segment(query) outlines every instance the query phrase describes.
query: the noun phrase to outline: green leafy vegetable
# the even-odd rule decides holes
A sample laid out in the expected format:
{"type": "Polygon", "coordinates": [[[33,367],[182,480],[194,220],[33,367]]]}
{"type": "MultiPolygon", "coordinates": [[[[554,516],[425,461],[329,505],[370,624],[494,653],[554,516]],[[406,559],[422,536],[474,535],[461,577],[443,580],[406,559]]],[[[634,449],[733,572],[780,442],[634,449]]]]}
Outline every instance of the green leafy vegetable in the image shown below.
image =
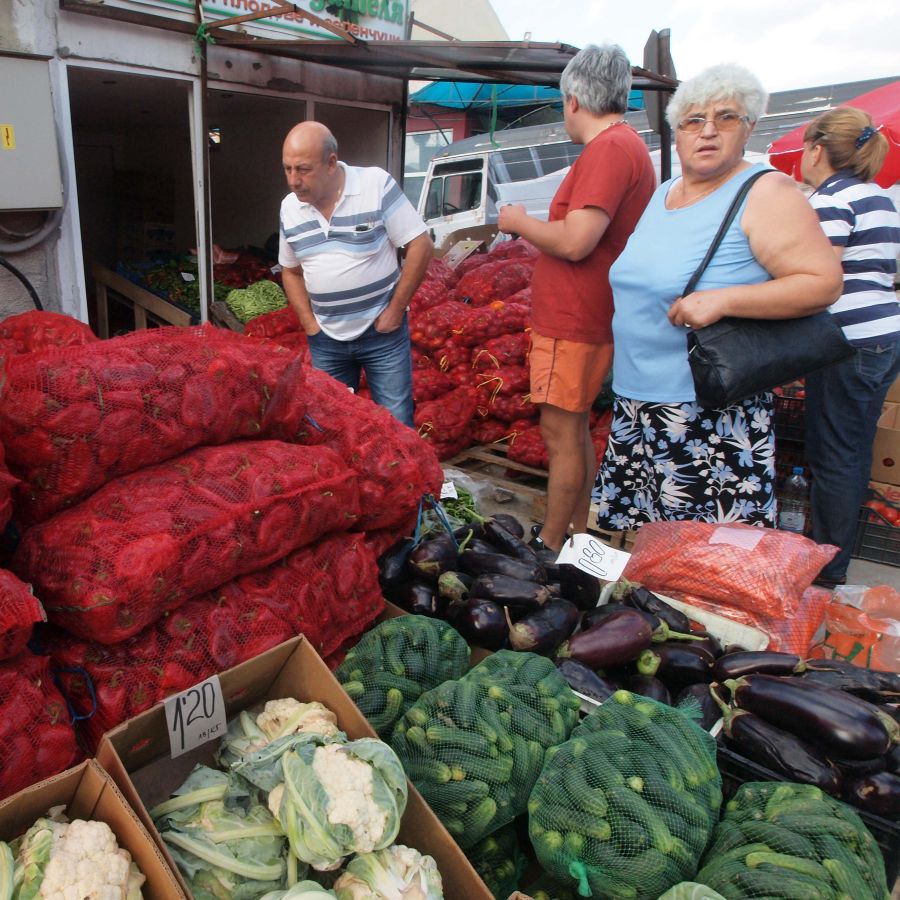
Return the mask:
{"type": "Polygon", "coordinates": [[[361,854],[352,859],[335,883],[334,890],[338,900],[443,900],[443,889],[441,877],[433,858],[403,845],[393,845],[377,852],[361,854]]]}
{"type": "Polygon", "coordinates": [[[245,288],[234,289],[229,292],[225,301],[227,306],[243,324],[260,315],[283,308],[287,305],[287,299],[282,289],[274,282],[267,280],[262,280],[254,283],[245,288]]]}

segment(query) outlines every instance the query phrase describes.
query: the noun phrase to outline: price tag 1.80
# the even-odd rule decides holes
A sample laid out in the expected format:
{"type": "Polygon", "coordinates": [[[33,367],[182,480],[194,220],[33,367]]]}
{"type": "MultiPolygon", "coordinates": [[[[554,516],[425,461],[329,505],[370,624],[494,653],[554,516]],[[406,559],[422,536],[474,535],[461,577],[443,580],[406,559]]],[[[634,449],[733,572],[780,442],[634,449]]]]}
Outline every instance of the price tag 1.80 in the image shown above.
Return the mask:
{"type": "Polygon", "coordinates": [[[557,563],[569,563],[605,581],[615,581],[619,579],[632,554],[607,546],[590,534],[581,533],[574,535],[566,541],[557,559],[557,563]]]}
{"type": "Polygon", "coordinates": [[[224,698],[218,676],[214,675],[204,681],[178,694],[168,697],[164,702],[165,712],[170,742],[170,754],[173,759],[208,741],[221,737],[226,731],[226,718],[224,698]]]}

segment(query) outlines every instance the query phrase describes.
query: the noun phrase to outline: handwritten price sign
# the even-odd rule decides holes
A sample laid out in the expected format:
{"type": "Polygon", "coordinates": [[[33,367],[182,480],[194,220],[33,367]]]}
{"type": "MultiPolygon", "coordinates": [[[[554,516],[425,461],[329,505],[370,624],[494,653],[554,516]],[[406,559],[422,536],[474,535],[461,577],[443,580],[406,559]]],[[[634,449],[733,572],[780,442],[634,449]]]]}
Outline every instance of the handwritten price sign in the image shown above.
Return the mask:
{"type": "Polygon", "coordinates": [[[178,694],[171,696],[164,701],[165,711],[170,741],[170,754],[173,759],[208,741],[219,738],[225,733],[226,725],[225,704],[218,676],[214,675],[206,680],[178,694]]]}
{"type": "Polygon", "coordinates": [[[596,577],[606,581],[615,581],[619,579],[630,558],[630,554],[604,544],[597,538],[589,534],[574,534],[565,544],[557,560],[558,563],[569,563],[596,577]]]}

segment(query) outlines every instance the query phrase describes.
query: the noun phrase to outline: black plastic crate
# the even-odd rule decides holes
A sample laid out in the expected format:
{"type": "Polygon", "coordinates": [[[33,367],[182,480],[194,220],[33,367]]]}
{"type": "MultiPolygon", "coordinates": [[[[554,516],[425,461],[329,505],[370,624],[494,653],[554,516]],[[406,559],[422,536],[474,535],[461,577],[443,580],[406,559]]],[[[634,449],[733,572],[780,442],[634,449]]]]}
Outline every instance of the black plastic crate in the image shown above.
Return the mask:
{"type": "MultiPolygon", "coordinates": [[[[743,783],[756,781],[785,781],[779,775],[771,770],[745,758],[719,743],[717,743],[717,762],[723,781],[723,792],[725,801],[731,798],[743,783]]],[[[877,816],[851,805],[851,809],[858,814],[877,842],[884,859],[889,891],[900,874],[900,821],[890,820],[877,816]]]]}
{"type": "Polygon", "coordinates": [[[774,430],[777,440],[794,442],[803,444],[805,432],[805,400],[800,398],[775,395],[774,402],[774,430]]]}
{"type": "Polygon", "coordinates": [[[857,558],[893,566],[900,566],[900,526],[893,525],[877,511],[863,505],[860,509],[860,516],[851,556],[857,558]]]}

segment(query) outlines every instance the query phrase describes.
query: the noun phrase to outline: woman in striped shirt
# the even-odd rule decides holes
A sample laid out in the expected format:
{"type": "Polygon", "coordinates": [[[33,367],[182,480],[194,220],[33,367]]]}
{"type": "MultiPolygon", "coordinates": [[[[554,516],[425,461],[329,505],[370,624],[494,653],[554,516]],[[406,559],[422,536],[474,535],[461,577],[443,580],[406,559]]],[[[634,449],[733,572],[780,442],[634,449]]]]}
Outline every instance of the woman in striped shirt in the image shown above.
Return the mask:
{"type": "Polygon", "coordinates": [[[843,293],[830,309],[857,353],[845,361],[806,377],[806,432],[807,456],[812,476],[812,536],[815,541],[839,546],[840,552],[822,571],[816,583],[829,587],[845,582],[860,507],[867,490],[874,437],[884,398],[900,370],[900,304],[895,288],[900,239],[900,217],[889,195],[872,181],[882,166],[888,147],[887,139],[875,129],[868,114],[850,106],[828,111],[813,121],[805,130],[801,168],[803,180],[815,189],[810,200],[843,268],[843,293]]]}

